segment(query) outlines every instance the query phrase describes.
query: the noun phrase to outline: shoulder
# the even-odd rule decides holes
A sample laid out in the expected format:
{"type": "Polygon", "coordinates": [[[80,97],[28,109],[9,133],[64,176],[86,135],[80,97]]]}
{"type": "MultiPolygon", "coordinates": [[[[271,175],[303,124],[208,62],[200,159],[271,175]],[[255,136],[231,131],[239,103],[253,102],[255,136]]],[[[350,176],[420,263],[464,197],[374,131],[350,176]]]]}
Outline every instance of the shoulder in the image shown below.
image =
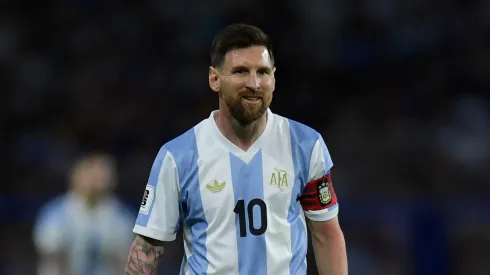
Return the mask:
{"type": "Polygon", "coordinates": [[[201,128],[208,121],[202,121],[202,122],[193,127],[185,132],[179,136],[169,141],[162,146],[162,150],[169,152],[174,158],[190,157],[194,154],[197,154],[196,137],[196,129],[201,128]]]}
{"type": "Polygon", "coordinates": [[[289,118],[276,114],[274,115],[275,124],[281,128],[286,128],[286,131],[288,131],[291,138],[292,145],[299,143],[302,144],[310,144],[313,146],[316,141],[322,137],[319,132],[311,127],[305,124],[289,118]]]}
{"type": "Polygon", "coordinates": [[[161,150],[164,150],[171,153],[173,156],[178,155],[187,154],[195,150],[195,126],[184,133],[177,137],[169,141],[163,145],[161,150]]]}
{"type": "Polygon", "coordinates": [[[68,195],[63,195],[50,200],[42,206],[40,210],[32,232],[34,245],[40,253],[50,253],[58,251],[62,248],[64,239],[66,236],[67,213],[68,195]]]}
{"type": "Polygon", "coordinates": [[[68,198],[67,199],[67,195],[61,195],[47,201],[40,209],[38,213],[37,220],[38,225],[44,225],[48,223],[55,223],[62,222],[64,215],[68,198]]]}
{"type": "Polygon", "coordinates": [[[195,150],[195,128],[205,123],[205,120],[191,128],[186,131],[180,135],[168,141],[161,146],[158,154],[162,159],[169,153],[174,157],[180,155],[185,155],[191,153],[195,150]]]}
{"type": "Polygon", "coordinates": [[[182,134],[164,144],[160,149],[159,155],[162,161],[167,155],[171,160],[171,164],[176,166],[180,176],[181,175],[188,174],[197,162],[198,157],[198,153],[196,139],[196,129],[206,127],[209,122],[207,120],[203,120],[198,124],[193,127],[182,134]]]}

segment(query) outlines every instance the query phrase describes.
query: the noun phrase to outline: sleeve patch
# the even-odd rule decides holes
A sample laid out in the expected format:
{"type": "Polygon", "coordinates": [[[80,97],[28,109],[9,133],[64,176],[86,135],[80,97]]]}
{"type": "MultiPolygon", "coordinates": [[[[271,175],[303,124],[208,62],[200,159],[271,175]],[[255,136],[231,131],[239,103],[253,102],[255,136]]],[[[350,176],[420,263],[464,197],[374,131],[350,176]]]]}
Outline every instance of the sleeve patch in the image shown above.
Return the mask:
{"type": "Polygon", "coordinates": [[[305,211],[311,211],[322,210],[331,207],[337,203],[337,199],[332,183],[331,179],[331,175],[329,172],[327,175],[321,178],[312,181],[307,184],[302,195],[300,196],[299,200],[302,206],[305,211]]]}
{"type": "Polygon", "coordinates": [[[321,206],[325,206],[327,205],[331,202],[332,198],[332,197],[329,191],[329,182],[325,180],[326,181],[322,181],[317,184],[317,190],[320,202],[323,205],[321,206]]]}
{"type": "Polygon", "coordinates": [[[154,187],[150,185],[147,185],[145,190],[143,198],[141,204],[139,212],[143,214],[148,214],[151,207],[152,202],[154,197],[154,187]]]}

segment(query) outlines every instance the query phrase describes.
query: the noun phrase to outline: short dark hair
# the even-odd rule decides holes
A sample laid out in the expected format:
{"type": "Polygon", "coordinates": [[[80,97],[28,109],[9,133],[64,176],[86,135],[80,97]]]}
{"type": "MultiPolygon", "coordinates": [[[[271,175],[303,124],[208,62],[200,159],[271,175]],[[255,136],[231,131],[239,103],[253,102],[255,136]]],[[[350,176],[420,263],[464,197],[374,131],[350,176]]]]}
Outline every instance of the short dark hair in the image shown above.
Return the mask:
{"type": "Polygon", "coordinates": [[[218,32],[213,41],[212,44],[210,56],[211,60],[211,66],[218,67],[222,65],[224,61],[226,53],[232,50],[245,48],[253,46],[264,46],[268,51],[272,64],[274,64],[274,57],[272,51],[272,47],[268,36],[260,29],[254,26],[240,23],[235,23],[228,26],[218,32]]]}

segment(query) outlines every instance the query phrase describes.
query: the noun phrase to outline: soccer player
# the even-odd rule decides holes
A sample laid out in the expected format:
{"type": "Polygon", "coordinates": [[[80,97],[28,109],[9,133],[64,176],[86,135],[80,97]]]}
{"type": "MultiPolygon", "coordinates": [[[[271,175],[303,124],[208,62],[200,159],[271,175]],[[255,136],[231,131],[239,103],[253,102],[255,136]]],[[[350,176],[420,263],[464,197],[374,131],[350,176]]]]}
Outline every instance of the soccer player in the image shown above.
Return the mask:
{"type": "Polygon", "coordinates": [[[164,253],[164,242],[173,241],[180,226],[183,226],[185,255],[182,262],[180,274],[306,275],[307,223],[312,231],[312,242],[319,273],[332,275],[347,274],[347,260],[344,238],[337,219],[339,209],[330,174],[333,163],[321,135],[307,126],[273,113],[269,108],[275,87],[274,60],[268,36],[255,26],[234,23],[219,32],[212,43],[209,86],[219,97],[219,110],[211,112],[210,116],[185,133],[162,146],[152,166],[134,229],[137,236],[132,245],[126,267],[126,274],[156,274],[158,262],[164,253]]]}
{"type": "Polygon", "coordinates": [[[34,230],[34,241],[39,257],[37,275],[101,275],[122,274],[127,255],[127,248],[135,237],[131,230],[135,217],[127,209],[111,192],[116,182],[115,161],[108,155],[96,153],[85,156],[76,162],[70,174],[70,191],[50,201],[43,206],[37,219],[34,230]]]}

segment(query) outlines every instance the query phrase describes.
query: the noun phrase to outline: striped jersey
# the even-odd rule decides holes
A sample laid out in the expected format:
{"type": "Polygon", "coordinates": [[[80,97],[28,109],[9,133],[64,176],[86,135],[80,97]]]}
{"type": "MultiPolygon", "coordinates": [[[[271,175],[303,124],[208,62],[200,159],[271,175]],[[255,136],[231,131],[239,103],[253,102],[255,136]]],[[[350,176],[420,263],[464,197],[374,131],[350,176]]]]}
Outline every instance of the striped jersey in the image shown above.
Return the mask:
{"type": "Polygon", "coordinates": [[[268,109],[268,120],[264,131],[247,152],[239,148],[222,135],[214,120],[214,112],[207,118],[185,133],[162,146],[153,164],[133,232],[162,241],[174,241],[178,230],[182,225],[184,240],[185,255],[182,262],[180,274],[184,274],[297,275],[306,275],[307,232],[305,218],[317,221],[326,221],[338,215],[338,203],[330,178],[330,170],[333,165],[329,152],[321,135],[307,126],[273,113],[268,109]]]}
{"type": "MultiPolygon", "coordinates": [[[[69,274],[76,275],[98,275],[111,274],[115,264],[123,263],[127,256],[127,250],[134,238],[134,234],[130,231],[134,223],[134,215],[130,212],[128,207],[116,197],[112,197],[99,202],[94,208],[88,208],[84,199],[71,192],[69,192],[47,202],[41,209],[35,223],[33,234],[34,243],[37,250],[40,254],[56,254],[64,256],[62,260],[69,274]]],[[[49,275],[54,273],[49,267],[40,262],[37,275],[49,275]]]]}

